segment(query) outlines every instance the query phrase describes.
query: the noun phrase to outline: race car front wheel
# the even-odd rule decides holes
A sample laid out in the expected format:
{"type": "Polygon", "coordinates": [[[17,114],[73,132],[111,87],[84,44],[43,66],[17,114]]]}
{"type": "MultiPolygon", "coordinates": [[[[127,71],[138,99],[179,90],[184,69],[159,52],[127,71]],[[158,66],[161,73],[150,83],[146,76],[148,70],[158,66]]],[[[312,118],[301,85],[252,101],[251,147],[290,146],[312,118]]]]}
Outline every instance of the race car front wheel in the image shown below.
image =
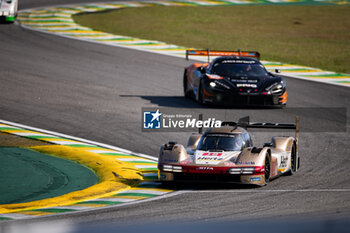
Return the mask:
{"type": "Polygon", "coordinates": [[[185,68],[183,79],[183,86],[184,94],[185,98],[190,98],[190,95],[187,89],[188,84],[187,81],[188,83],[187,76],[187,71],[185,68]]]}
{"type": "Polygon", "coordinates": [[[205,105],[204,94],[203,85],[201,84],[198,90],[198,102],[199,104],[204,106],[205,105]]]}
{"type": "Polygon", "coordinates": [[[264,166],[265,172],[265,183],[269,183],[268,182],[270,179],[270,157],[267,155],[265,159],[265,168],[264,166]]]}

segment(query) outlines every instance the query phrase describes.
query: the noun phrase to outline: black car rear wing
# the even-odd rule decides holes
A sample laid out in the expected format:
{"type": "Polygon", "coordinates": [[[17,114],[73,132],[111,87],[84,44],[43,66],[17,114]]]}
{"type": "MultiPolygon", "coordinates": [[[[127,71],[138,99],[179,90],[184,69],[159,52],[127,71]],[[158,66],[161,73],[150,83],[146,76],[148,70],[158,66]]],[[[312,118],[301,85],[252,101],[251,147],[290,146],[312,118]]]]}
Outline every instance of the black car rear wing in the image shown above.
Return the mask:
{"type": "Polygon", "coordinates": [[[205,50],[186,50],[186,60],[190,59],[189,58],[189,56],[208,56],[208,63],[210,60],[210,56],[229,56],[246,57],[255,58],[259,60],[260,58],[260,53],[255,51],[240,51],[242,50],[234,51],[224,51],[212,50],[209,49],[205,50]]]}

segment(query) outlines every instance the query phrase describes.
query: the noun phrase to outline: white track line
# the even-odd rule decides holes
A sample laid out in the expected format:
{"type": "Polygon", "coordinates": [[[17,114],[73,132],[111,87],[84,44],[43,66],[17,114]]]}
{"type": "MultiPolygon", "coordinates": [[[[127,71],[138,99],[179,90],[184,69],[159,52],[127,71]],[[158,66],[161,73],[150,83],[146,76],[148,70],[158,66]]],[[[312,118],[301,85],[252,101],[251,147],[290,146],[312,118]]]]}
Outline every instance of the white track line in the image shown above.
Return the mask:
{"type": "Polygon", "coordinates": [[[212,193],[217,192],[226,193],[262,193],[281,192],[350,192],[350,189],[279,189],[277,190],[186,190],[187,192],[206,193],[212,193]]]}

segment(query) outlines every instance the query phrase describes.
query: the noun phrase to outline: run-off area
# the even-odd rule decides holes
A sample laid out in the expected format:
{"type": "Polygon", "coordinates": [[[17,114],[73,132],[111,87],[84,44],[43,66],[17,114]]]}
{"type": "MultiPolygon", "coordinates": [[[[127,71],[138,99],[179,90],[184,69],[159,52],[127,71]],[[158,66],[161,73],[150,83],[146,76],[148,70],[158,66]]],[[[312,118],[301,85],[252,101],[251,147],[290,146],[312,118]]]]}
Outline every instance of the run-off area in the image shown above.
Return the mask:
{"type": "Polygon", "coordinates": [[[0,147],[0,204],[8,204],[28,202],[38,200],[59,196],[68,193],[84,189],[97,183],[99,179],[92,170],[77,163],[45,154],[42,154],[26,148],[10,147],[0,147]]]}

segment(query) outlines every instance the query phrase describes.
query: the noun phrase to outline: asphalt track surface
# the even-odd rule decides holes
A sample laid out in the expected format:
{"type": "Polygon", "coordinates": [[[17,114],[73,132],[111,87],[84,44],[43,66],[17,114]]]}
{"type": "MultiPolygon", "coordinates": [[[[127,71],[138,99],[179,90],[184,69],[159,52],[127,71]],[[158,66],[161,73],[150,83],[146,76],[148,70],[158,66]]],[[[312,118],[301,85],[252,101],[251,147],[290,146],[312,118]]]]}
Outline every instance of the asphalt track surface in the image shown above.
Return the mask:
{"type": "MultiPolygon", "coordinates": [[[[182,80],[183,68],[191,62],[184,59],[68,39],[24,29],[17,25],[1,25],[0,30],[1,45],[0,50],[0,118],[7,120],[117,146],[137,152],[157,156],[160,144],[172,139],[184,144],[189,133],[141,133],[141,107],[195,108],[205,111],[227,111],[224,109],[204,108],[182,97],[182,80]]],[[[76,223],[83,222],[97,223],[102,222],[126,224],[148,222],[183,222],[229,221],[242,219],[247,220],[264,218],[324,216],[328,218],[350,217],[349,143],[350,139],[349,125],[345,125],[346,132],[310,132],[301,134],[300,149],[299,153],[302,158],[302,166],[300,172],[290,177],[280,177],[262,188],[256,189],[232,186],[211,186],[185,187],[192,190],[162,199],[128,206],[103,209],[91,212],[45,217],[51,220],[65,220],[76,223]]],[[[350,88],[336,86],[288,78],[288,108],[299,107],[348,107],[350,100],[350,88]]],[[[59,4],[76,3],[81,1],[40,1],[28,0],[20,3],[20,9],[59,4]]],[[[254,137],[257,145],[269,140],[270,133],[257,133],[254,137]]],[[[337,115],[327,112],[330,121],[338,121],[337,115]]],[[[257,116],[262,120],[267,111],[258,111],[257,116]]],[[[348,111],[346,118],[350,123],[348,111]]],[[[41,219],[25,221],[42,221],[41,219]]],[[[243,109],[235,109],[240,113],[243,109]]]]}

